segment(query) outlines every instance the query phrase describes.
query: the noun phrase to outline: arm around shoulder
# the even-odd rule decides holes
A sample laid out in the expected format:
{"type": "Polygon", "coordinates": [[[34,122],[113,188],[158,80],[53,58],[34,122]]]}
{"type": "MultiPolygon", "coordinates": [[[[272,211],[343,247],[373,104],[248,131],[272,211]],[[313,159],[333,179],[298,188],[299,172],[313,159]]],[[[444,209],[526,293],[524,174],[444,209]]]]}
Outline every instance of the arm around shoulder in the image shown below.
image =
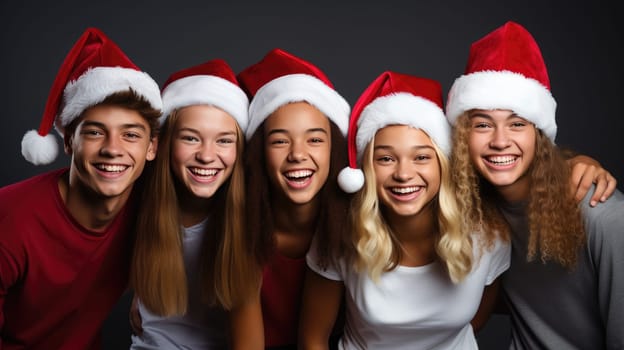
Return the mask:
{"type": "Polygon", "coordinates": [[[620,330],[624,322],[624,254],[621,253],[624,249],[624,195],[617,190],[612,197],[598,207],[585,209],[586,228],[588,237],[588,242],[594,268],[597,274],[598,302],[605,329],[605,341],[607,349],[624,349],[624,333],[620,330]]]}

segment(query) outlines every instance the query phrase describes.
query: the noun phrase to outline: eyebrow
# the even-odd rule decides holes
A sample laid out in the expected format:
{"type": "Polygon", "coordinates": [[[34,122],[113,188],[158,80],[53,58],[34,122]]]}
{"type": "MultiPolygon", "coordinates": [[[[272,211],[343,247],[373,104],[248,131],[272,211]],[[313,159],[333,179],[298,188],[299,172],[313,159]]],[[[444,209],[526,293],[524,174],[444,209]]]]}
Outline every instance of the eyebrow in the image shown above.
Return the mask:
{"type": "MultiPolygon", "coordinates": [[[[327,130],[326,130],[323,128],[310,128],[305,131],[305,133],[309,133],[320,132],[327,134],[328,134],[327,130]]],[[[276,133],[288,133],[290,132],[286,129],[273,129],[269,131],[267,135],[269,136],[276,133]]]]}
{"type": "MultiPolygon", "coordinates": [[[[178,128],[177,131],[178,132],[186,131],[191,132],[198,134],[200,134],[200,131],[197,129],[189,127],[180,127],[182,128],[178,128]]],[[[233,131],[228,131],[220,132],[216,135],[220,136],[231,135],[235,135],[237,134],[235,130],[231,130],[233,131]]]]}
{"type": "MultiPolygon", "coordinates": [[[[85,120],[83,123],[83,127],[86,126],[91,126],[98,127],[102,129],[108,129],[108,127],[103,123],[95,121],[85,120]]],[[[124,129],[137,128],[143,130],[147,130],[145,126],[143,124],[135,123],[126,123],[128,124],[123,124],[120,126],[124,129]]]]}
{"type": "MultiPolygon", "coordinates": [[[[489,119],[493,119],[490,115],[483,113],[477,113],[479,112],[472,114],[468,117],[472,119],[473,118],[479,117],[489,119]]],[[[515,118],[515,117],[523,119],[526,119],[522,117],[521,117],[515,113],[511,113],[510,115],[506,117],[506,119],[515,118]]]]}
{"type": "MultiPolygon", "coordinates": [[[[379,150],[390,150],[394,149],[394,147],[390,145],[386,145],[382,144],[383,145],[378,145],[374,147],[374,151],[379,150]]],[[[427,145],[415,145],[410,148],[417,150],[424,149],[435,149],[431,146],[427,145]]]]}

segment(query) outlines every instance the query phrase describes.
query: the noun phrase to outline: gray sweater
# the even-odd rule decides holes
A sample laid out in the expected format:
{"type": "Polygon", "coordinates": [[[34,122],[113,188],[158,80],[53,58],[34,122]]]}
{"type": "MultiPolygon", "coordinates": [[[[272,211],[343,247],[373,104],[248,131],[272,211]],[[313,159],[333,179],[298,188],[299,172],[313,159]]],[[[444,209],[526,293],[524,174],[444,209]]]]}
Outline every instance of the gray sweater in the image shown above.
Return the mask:
{"type": "Polygon", "coordinates": [[[544,264],[540,261],[527,262],[528,226],[524,205],[504,205],[501,209],[512,229],[512,251],[511,266],[502,279],[504,294],[510,313],[512,328],[511,349],[552,349],[556,350],[575,349],[624,349],[624,195],[617,190],[608,201],[593,208],[588,205],[590,194],[581,203],[588,240],[579,255],[577,265],[572,272],[555,263],[549,262],[544,264]]]}

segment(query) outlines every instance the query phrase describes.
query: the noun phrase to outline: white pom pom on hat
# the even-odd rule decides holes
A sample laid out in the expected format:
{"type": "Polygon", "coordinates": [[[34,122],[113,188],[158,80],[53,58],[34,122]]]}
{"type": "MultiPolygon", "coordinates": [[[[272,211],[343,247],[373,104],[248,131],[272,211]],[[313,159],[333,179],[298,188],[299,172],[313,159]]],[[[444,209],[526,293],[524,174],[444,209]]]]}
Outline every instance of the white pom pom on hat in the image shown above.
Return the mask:
{"type": "Polygon", "coordinates": [[[53,84],[48,97],[41,122],[38,130],[32,130],[26,133],[22,141],[22,155],[30,162],[36,165],[48,164],[55,160],[58,153],[58,146],[50,132],[55,124],[59,133],[63,134],[65,127],[82,114],[84,110],[103,101],[110,95],[117,92],[132,90],[147,100],[153,108],[160,110],[163,106],[158,85],[149,75],[141,71],[121,50],[117,45],[96,28],[88,28],[73,46],[63,62],[53,84]]]}
{"type": "Polygon", "coordinates": [[[408,125],[423,130],[447,156],[451,151],[450,127],[442,109],[442,95],[441,86],[437,81],[394,72],[386,71],[377,78],[367,87],[354,106],[349,124],[348,145],[349,167],[342,170],[339,175],[338,180],[339,185],[345,192],[350,193],[356,192],[362,188],[365,180],[363,172],[358,168],[365,148],[375,135],[379,129],[392,125],[408,125]]]}

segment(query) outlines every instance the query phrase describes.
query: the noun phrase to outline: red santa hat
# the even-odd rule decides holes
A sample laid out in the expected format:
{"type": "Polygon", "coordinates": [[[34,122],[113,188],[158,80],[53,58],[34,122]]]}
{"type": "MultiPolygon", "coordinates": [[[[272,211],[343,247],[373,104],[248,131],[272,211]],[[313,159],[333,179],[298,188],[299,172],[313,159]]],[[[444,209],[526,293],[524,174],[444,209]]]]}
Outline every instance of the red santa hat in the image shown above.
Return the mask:
{"type": "Polygon", "coordinates": [[[318,109],[334,122],[346,137],[350,107],[345,99],[337,93],[332,84],[323,72],[312,64],[302,59],[280,49],[273,49],[261,61],[247,68],[237,76],[242,86],[252,98],[249,109],[249,123],[246,135],[248,140],[266,118],[281,106],[290,103],[304,101],[309,103],[318,109]]]}
{"type": "Polygon", "coordinates": [[[239,86],[235,74],[230,67],[224,60],[216,59],[172,74],[164,84],[162,93],[163,105],[163,114],[161,118],[161,124],[174,110],[193,105],[212,105],[223,110],[232,116],[244,133],[248,123],[248,110],[249,102],[245,93],[239,86]]]}
{"type": "Polygon", "coordinates": [[[132,90],[147,100],[153,108],[161,110],[162,104],[158,84],[147,74],[141,71],[121,50],[117,45],[96,28],[88,28],[73,46],[61,66],[49,93],[42,119],[38,130],[32,130],[26,133],[22,141],[22,154],[30,162],[36,165],[51,163],[57,157],[58,149],[54,136],[50,134],[53,124],[62,135],[66,126],[82,114],[84,110],[101,102],[114,93],[132,90]]]}
{"type": "Polygon", "coordinates": [[[423,130],[442,151],[448,155],[451,149],[450,127],[442,109],[442,92],[440,83],[433,80],[388,71],[381,74],[363,93],[355,104],[351,115],[348,138],[348,145],[349,167],[342,170],[338,177],[338,184],[345,192],[350,193],[358,191],[364,184],[364,173],[357,167],[361,162],[364,150],[374,137],[378,130],[390,125],[406,125],[423,130]]]}
{"type": "Polygon", "coordinates": [[[471,109],[508,109],[533,123],[554,141],[557,129],[555,120],[556,102],[551,93],[548,73],[539,47],[530,33],[521,25],[510,21],[471,45],[468,63],[464,75],[456,79],[449,92],[446,109],[448,119],[452,125],[462,113],[471,109]]]}

